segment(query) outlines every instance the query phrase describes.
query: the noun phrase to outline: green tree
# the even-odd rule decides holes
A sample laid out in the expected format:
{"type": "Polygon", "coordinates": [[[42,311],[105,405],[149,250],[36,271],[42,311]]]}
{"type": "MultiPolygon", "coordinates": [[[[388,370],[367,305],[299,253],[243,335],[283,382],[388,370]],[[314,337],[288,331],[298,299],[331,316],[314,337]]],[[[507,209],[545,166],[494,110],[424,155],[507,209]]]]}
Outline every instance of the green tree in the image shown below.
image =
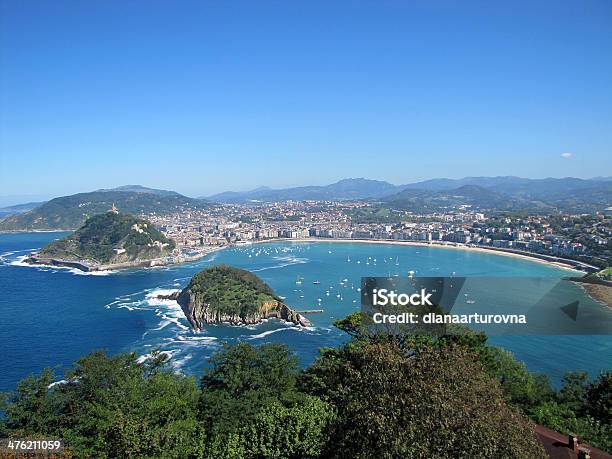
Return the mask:
{"type": "Polygon", "coordinates": [[[297,359],[285,345],[268,344],[257,347],[242,343],[233,346],[227,345],[211,359],[211,366],[202,378],[199,408],[200,418],[206,427],[207,435],[205,457],[274,457],[278,458],[317,457],[325,444],[330,424],[335,416],[333,407],[315,397],[299,391],[296,384],[298,374],[297,359]]]}
{"type": "Polygon", "coordinates": [[[583,413],[587,395],[589,377],[586,372],[569,372],[564,375],[562,387],[558,394],[558,398],[559,402],[566,405],[573,411],[577,413],[583,413]]]}
{"type": "Polygon", "coordinates": [[[510,352],[496,347],[486,346],[486,357],[482,360],[488,373],[496,378],[500,381],[506,400],[519,407],[529,414],[536,407],[554,399],[554,392],[548,378],[544,375],[529,372],[526,368],[525,364],[516,360],[510,352]]]}
{"type": "Polygon", "coordinates": [[[285,458],[315,458],[320,456],[328,440],[330,423],[334,420],[334,407],[316,397],[308,396],[299,404],[287,407],[278,402],[274,402],[258,412],[253,420],[244,431],[245,444],[248,457],[285,458]]]}
{"type": "Polygon", "coordinates": [[[506,405],[500,386],[485,373],[478,355],[464,346],[453,344],[442,346],[424,345],[410,352],[394,342],[382,343],[359,342],[350,344],[338,350],[325,352],[307,371],[302,381],[303,387],[311,387],[314,394],[334,405],[338,411],[338,419],[333,428],[326,456],[340,456],[349,450],[353,457],[544,457],[544,452],[534,436],[531,424],[514,409],[506,405]]]}
{"type": "Polygon", "coordinates": [[[600,374],[598,378],[589,385],[587,389],[585,404],[585,411],[590,415],[598,419],[603,423],[612,424],[612,371],[608,371],[600,374]]]}
{"type": "Polygon", "coordinates": [[[222,432],[236,431],[248,421],[253,419],[259,410],[273,401],[280,401],[285,404],[296,403],[303,395],[297,392],[295,383],[298,372],[297,359],[285,345],[267,344],[257,347],[242,343],[231,346],[227,345],[210,359],[211,368],[207,369],[201,381],[202,391],[199,404],[200,417],[210,427],[222,432]]]}
{"type": "Polygon", "coordinates": [[[195,380],[163,370],[159,356],[154,356],[151,362],[139,363],[133,353],[110,357],[102,352],[95,352],[78,360],[74,368],[66,373],[63,383],[51,385],[54,379],[51,371],[47,370],[38,378],[30,377],[23,381],[10,399],[6,411],[6,425],[12,434],[23,435],[43,434],[63,438],[73,453],[79,457],[190,457],[199,449],[198,426],[196,412],[199,391],[195,380]]]}

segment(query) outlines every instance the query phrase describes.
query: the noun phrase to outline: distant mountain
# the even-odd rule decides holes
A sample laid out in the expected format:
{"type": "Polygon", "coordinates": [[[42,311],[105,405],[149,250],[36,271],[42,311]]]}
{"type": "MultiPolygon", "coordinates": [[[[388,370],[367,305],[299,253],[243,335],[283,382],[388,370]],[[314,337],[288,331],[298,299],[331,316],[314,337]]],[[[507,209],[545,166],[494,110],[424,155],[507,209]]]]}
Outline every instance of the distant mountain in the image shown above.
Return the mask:
{"type": "Polygon", "coordinates": [[[210,201],[230,203],[257,201],[267,202],[289,200],[342,200],[376,198],[391,194],[400,190],[398,187],[387,182],[360,178],[346,179],[325,186],[308,186],[283,189],[274,189],[263,187],[245,192],[226,192],[207,197],[210,201]]]}
{"type": "Polygon", "coordinates": [[[45,202],[31,202],[27,203],[9,206],[0,208],[0,218],[6,217],[12,215],[24,213],[30,210],[43,204],[45,202]]]}
{"type": "Polygon", "coordinates": [[[467,177],[460,179],[439,178],[396,186],[388,182],[363,179],[346,179],[327,186],[310,186],[281,189],[259,188],[246,192],[225,192],[207,198],[213,201],[231,203],[242,203],[251,201],[318,200],[374,199],[407,209],[445,208],[454,205],[466,204],[481,209],[551,212],[559,211],[576,213],[600,211],[612,206],[612,180],[609,176],[590,179],[560,178],[531,179],[509,176],[497,177],[467,177]]]}
{"type": "Polygon", "coordinates": [[[112,191],[96,191],[55,198],[23,214],[13,215],[0,220],[0,231],[44,230],[75,229],[81,226],[88,217],[106,212],[114,203],[120,211],[135,214],[165,214],[183,211],[208,208],[210,204],[204,201],[186,197],[177,193],[162,195],[144,192],[126,191],[112,191]]]}
{"type": "Polygon", "coordinates": [[[542,198],[547,199],[553,194],[566,194],[570,192],[598,187],[610,182],[610,178],[582,179],[569,177],[561,178],[530,179],[511,176],[500,176],[496,177],[467,177],[460,179],[433,179],[399,186],[403,189],[419,189],[437,191],[453,189],[465,185],[474,185],[486,188],[493,189],[498,192],[514,196],[520,196],[533,199],[542,198]]]}
{"type": "Polygon", "coordinates": [[[110,189],[101,189],[96,191],[103,192],[121,191],[128,192],[149,193],[163,196],[180,196],[180,194],[174,191],[157,189],[145,187],[141,185],[125,185],[110,189]]]}
{"type": "MultiPolygon", "coordinates": [[[[448,191],[463,186],[476,186],[493,191],[510,199],[504,208],[529,211],[560,211],[574,213],[601,211],[612,204],[612,182],[609,177],[603,177],[592,179],[581,179],[569,177],[559,178],[530,179],[508,176],[498,177],[468,177],[460,179],[434,179],[401,186],[404,190],[426,190],[432,192],[448,191]]],[[[485,202],[477,202],[482,208],[491,203],[485,202]]],[[[391,195],[385,200],[392,200],[391,195]]]]}
{"type": "Polygon", "coordinates": [[[392,207],[415,211],[440,211],[452,207],[463,205],[476,209],[487,210],[515,210],[521,207],[521,202],[515,199],[505,195],[480,186],[472,185],[464,185],[454,189],[437,191],[409,188],[398,193],[386,197],[380,200],[392,207]]]}

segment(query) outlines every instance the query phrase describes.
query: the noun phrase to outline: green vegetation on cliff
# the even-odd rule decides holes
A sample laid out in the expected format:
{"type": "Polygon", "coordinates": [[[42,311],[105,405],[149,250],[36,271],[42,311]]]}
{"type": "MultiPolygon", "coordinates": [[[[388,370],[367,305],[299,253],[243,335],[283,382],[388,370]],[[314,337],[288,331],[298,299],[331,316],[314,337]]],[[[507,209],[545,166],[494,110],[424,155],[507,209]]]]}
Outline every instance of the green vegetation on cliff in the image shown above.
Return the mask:
{"type": "Polygon", "coordinates": [[[205,209],[211,205],[204,201],[190,198],[177,194],[159,195],[161,194],[132,191],[96,191],[55,198],[25,213],[10,216],[0,221],[0,230],[5,231],[75,229],[81,226],[88,217],[105,212],[114,204],[123,212],[135,214],[165,214],[197,209],[205,209]]]}
{"type": "MultiPolygon", "coordinates": [[[[207,305],[213,313],[243,317],[258,313],[266,302],[281,302],[270,287],[255,275],[245,270],[224,265],[210,267],[201,271],[192,278],[189,284],[181,295],[190,295],[193,303],[197,305],[207,305]]],[[[181,296],[178,301],[181,303],[181,296]]]]}
{"type": "Polygon", "coordinates": [[[38,257],[83,262],[88,263],[107,264],[127,262],[137,260],[147,260],[167,256],[175,247],[175,243],[154,227],[150,222],[124,213],[108,212],[89,218],[82,227],[69,236],[49,244],[38,253],[38,257]]]}

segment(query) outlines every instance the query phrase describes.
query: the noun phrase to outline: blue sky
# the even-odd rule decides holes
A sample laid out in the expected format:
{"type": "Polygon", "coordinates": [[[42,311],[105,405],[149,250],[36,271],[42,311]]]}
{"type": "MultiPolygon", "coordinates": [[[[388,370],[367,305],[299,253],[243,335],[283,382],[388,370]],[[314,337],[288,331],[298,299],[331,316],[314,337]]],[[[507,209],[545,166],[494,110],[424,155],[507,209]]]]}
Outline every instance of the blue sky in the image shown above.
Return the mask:
{"type": "Polygon", "coordinates": [[[276,187],[329,183],[345,177],[365,177],[403,183],[429,178],[477,175],[515,175],[528,177],[612,175],[612,1],[588,1],[313,1],[177,2],[159,1],[0,1],[0,196],[53,196],[131,183],[176,190],[194,196],[226,190],[242,190],[264,185],[276,187]]]}

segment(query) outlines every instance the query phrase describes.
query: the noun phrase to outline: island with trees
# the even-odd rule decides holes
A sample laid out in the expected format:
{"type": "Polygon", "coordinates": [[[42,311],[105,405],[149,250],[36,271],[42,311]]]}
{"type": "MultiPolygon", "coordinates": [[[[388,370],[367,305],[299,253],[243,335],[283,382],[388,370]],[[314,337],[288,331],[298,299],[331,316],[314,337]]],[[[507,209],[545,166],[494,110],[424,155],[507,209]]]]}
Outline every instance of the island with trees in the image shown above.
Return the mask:
{"type": "Polygon", "coordinates": [[[194,275],[187,287],[180,292],[164,297],[170,299],[175,299],[180,305],[186,317],[194,330],[199,331],[207,324],[226,323],[236,325],[256,324],[270,318],[276,318],[302,326],[310,326],[309,320],[286,305],[280,297],[276,295],[270,287],[258,277],[248,271],[225,265],[220,265],[207,268],[194,275]]]}

